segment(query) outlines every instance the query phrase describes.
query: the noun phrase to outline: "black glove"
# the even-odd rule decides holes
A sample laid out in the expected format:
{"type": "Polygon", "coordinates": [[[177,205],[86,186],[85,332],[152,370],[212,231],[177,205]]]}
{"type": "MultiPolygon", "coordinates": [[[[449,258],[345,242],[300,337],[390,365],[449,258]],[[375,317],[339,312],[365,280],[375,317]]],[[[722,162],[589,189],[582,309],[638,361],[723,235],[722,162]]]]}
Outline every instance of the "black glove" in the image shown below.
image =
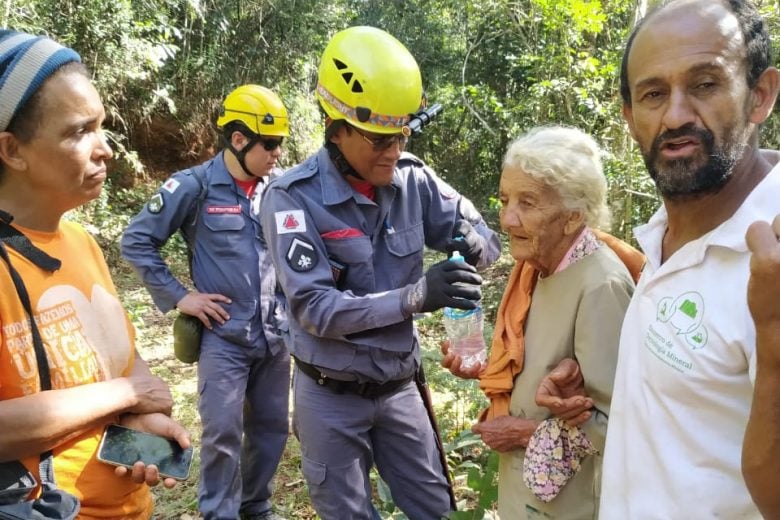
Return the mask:
{"type": "Polygon", "coordinates": [[[445,247],[448,252],[458,250],[469,264],[476,266],[481,256],[483,249],[483,239],[476,231],[468,220],[462,219],[455,222],[453,229],[452,238],[446,243],[445,247]]]}
{"type": "Polygon", "coordinates": [[[416,312],[429,312],[445,307],[450,307],[467,310],[476,308],[478,302],[481,298],[481,291],[480,287],[482,280],[474,267],[464,262],[445,260],[430,267],[425,274],[416,284],[408,286],[402,300],[403,309],[410,315],[416,312]]]}

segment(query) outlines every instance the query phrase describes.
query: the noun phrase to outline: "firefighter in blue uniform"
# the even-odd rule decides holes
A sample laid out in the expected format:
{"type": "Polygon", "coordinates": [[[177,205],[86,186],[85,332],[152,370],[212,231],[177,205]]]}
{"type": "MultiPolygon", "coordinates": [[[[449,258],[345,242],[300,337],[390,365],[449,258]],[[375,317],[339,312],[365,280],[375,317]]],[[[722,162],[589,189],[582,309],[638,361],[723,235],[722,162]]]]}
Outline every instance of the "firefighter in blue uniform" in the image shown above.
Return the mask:
{"type": "Polygon", "coordinates": [[[161,312],[177,308],[180,312],[199,318],[204,325],[198,368],[199,411],[203,427],[200,458],[199,509],[206,519],[279,519],[271,509],[272,480],[288,437],[289,355],[280,336],[287,327],[271,260],[260,238],[259,208],[262,194],[280,156],[283,137],[289,136],[288,114],[278,95],[259,85],[243,85],[226,96],[218,122],[226,149],[203,165],[172,175],[127,227],[121,242],[122,254],[132,264],[161,312]],[[192,252],[191,273],[195,291],[190,291],[172,275],[159,250],[175,232],[180,230],[192,252]]]}
{"type": "Polygon", "coordinates": [[[415,381],[421,361],[413,314],[447,306],[473,308],[480,295],[478,268],[487,266],[498,258],[501,244],[469,201],[455,192],[418,158],[404,151],[410,116],[421,108],[422,85],[419,67],[407,49],[391,35],[373,27],[353,27],[335,34],[321,58],[316,96],[327,115],[325,145],[313,156],[270,184],[261,209],[263,231],[288,305],[290,348],[295,359],[293,429],[301,443],[302,467],[314,508],[323,520],[358,520],[379,517],[371,502],[369,471],[374,464],[389,486],[395,503],[412,520],[438,520],[453,508],[432,425],[415,381]],[[423,247],[443,251],[460,249],[469,263],[442,260],[423,273],[423,247]]]}

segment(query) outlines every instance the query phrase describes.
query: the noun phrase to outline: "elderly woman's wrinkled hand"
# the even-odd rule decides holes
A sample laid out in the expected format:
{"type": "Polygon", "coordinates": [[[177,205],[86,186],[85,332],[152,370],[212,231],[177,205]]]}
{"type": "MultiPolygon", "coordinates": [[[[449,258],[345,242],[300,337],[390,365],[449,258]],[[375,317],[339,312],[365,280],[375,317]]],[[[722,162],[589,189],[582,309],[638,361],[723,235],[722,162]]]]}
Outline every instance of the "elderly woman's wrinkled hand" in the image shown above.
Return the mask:
{"type": "Polygon", "coordinates": [[[462,359],[459,355],[449,352],[449,348],[450,344],[448,340],[444,340],[440,345],[441,351],[444,357],[441,359],[441,366],[447,369],[455,376],[465,379],[478,379],[487,366],[486,362],[480,363],[467,368],[462,367],[462,359]]]}
{"type": "Polygon", "coordinates": [[[548,408],[551,414],[564,420],[571,426],[579,425],[587,421],[591,415],[590,410],[594,404],[592,399],[587,396],[585,389],[583,376],[578,363],[573,359],[565,358],[546,376],[542,379],[536,393],[535,399],[537,405],[548,408]]]}
{"type": "Polygon", "coordinates": [[[521,448],[526,448],[531,437],[539,423],[534,420],[511,416],[502,416],[475,424],[471,431],[481,436],[483,442],[492,449],[501,452],[507,452],[521,448]]]}

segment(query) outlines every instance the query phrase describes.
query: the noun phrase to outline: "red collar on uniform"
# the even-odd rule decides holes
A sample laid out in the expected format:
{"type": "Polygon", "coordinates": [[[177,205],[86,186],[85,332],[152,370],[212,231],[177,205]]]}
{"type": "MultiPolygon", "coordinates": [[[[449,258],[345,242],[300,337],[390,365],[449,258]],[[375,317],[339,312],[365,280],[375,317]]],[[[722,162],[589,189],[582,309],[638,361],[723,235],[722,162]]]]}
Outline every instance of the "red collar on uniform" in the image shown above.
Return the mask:
{"type": "Polygon", "coordinates": [[[235,179],[236,184],[246,193],[247,197],[251,199],[254,192],[258,183],[258,179],[250,179],[245,181],[243,180],[235,179]]]}
{"type": "Polygon", "coordinates": [[[344,176],[348,182],[354,190],[370,199],[370,200],[375,201],[375,186],[366,181],[355,178],[349,175],[344,176]]]}

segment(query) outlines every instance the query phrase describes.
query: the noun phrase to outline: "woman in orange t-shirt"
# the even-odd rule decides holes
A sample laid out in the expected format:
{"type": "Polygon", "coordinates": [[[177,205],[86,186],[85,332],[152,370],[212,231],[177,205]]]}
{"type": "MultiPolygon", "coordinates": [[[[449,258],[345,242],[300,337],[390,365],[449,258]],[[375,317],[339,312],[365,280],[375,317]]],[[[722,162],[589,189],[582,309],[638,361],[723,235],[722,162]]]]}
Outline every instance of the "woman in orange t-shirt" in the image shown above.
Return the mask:
{"type": "MultiPolygon", "coordinates": [[[[101,251],[93,239],[79,224],[60,220],[64,213],[98,197],[106,176],[106,160],[113,156],[101,127],[106,112],[77,53],[47,38],[7,30],[0,32],[0,209],[12,215],[12,225],[28,237],[34,245],[63,263],[53,274],[37,268],[11,247],[7,247],[11,262],[25,283],[50,366],[52,390],[41,392],[28,319],[19,300],[6,265],[0,262],[0,462],[19,460],[37,477],[39,455],[52,449],[56,484],[81,500],[81,519],[114,518],[145,519],[151,517],[153,505],[147,485],[156,485],[160,479],[156,468],[137,463],[132,470],[116,468],[98,461],[95,456],[104,426],[114,422],[176,439],[183,448],[190,444],[187,432],[169,417],[173,402],[167,384],[151,373],[135,350],[133,330],[123,310],[101,251]]],[[[171,488],[176,481],[166,478],[165,484],[171,488]]]]}

